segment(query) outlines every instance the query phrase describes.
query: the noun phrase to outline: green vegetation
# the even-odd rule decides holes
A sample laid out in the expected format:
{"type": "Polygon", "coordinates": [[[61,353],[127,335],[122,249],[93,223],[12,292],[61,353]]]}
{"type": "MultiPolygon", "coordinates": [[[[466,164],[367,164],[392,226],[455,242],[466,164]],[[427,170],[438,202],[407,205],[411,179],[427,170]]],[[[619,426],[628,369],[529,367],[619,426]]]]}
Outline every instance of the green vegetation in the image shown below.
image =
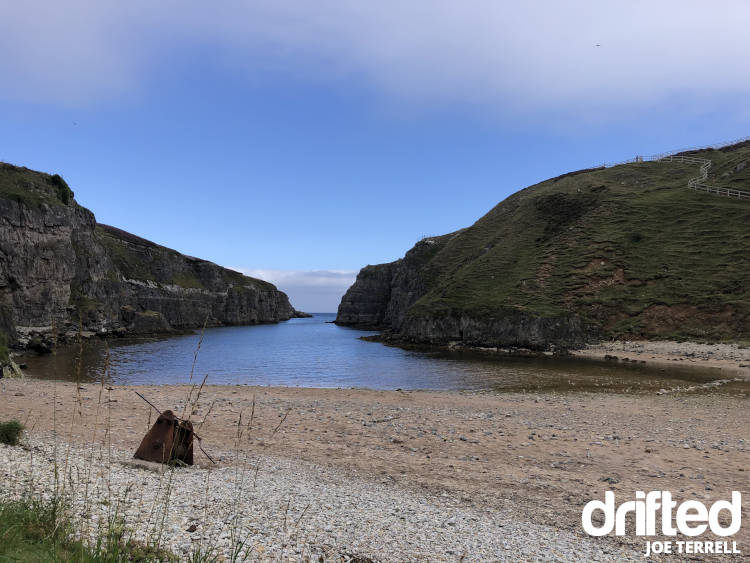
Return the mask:
{"type": "Polygon", "coordinates": [[[263,280],[246,276],[239,272],[225,268],[222,272],[225,283],[231,283],[236,287],[240,286],[253,285],[261,291],[275,291],[278,289],[272,284],[263,280]]]}
{"type": "Polygon", "coordinates": [[[126,541],[122,527],[112,524],[92,547],[75,539],[65,504],[57,499],[46,501],[26,498],[18,501],[0,501],[0,561],[26,562],[31,563],[44,562],[109,563],[132,562],[177,561],[177,557],[162,550],[156,551],[137,543],[126,541]]]}
{"type": "Polygon", "coordinates": [[[7,334],[0,332],[0,365],[8,363],[10,359],[9,352],[7,334]]]}
{"type": "Polygon", "coordinates": [[[134,252],[123,239],[97,225],[96,232],[99,240],[106,250],[108,255],[118,269],[126,278],[143,280],[148,281],[157,281],[154,273],[149,269],[146,254],[134,252]]]}
{"type": "Polygon", "coordinates": [[[71,285],[71,291],[69,300],[69,304],[75,308],[77,313],[77,320],[87,320],[89,316],[94,315],[98,310],[102,308],[102,303],[92,298],[85,293],[81,286],[74,282],[71,285]]]}
{"type": "Polygon", "coordinates": [[[68,205],[70,201],[72,201],[74,194],[73,192],[63,178],[59,174],[55,174],[50,177],[50,183],[55,187],[57,196],[58,198],[63,204],[68,205]]]}
{"type": "MultiPolygon", "coordinates": [[[[173,250],[117,229],[103,225],[97,225],[96,234],[117,268],[126,278],[147,281],[152,281],[167,285],[177,285],[185,288],[204,289],[211,289],[206,284],[201,278],[202,268],[210,263],[197,259],[186,257],[173,250]]],[[[221,268],[220,274],[224,283],[233,284],[237,290],[245,286],[255,286],[261,291],[276,291],[275,286],[262,280],[251,278],[232,270],[221,268]]]]}
{"type": "MultiPolygon", "coordinates": [[[[750,336],[750,287],[746,282],[750,264],[750,202],[688,190],[687,179],[698,174],[698,166],[665,162],[643,162],[566,175],[529,187],[507,198],[470,227],[452,235],[434,237],[417,245],[431,244],[430,254],[419,268],[427,290],[408,312],[412,316],[435,316],[464,313],[480,318],[492,318],[512,309],[548,317],[576,313],[608,335],[709,340],[736,339],[750,336]]],[[[729,149],[702,151],[700,156],[713,160],[708,183],[750,191],[750,146],[740,145],[729,149]]]]}
{"type": "Polygon", "coordinates": [[[0,162],[0,197],[18,202],[36,208],[43,204],[60,206],[73,203],[74,194],[63,178],[57,174],[51,176],[46,174],[0,162]]]}
{"type": "Polygon", "coordinates": [[[187,288],[204,289],[204,285],[194,273],[190,271],[184,271],[173,274],[171,282],[172,284],[187,288]]]}
{"type": "Polygon", "coordinates": [[[11,420],[6,422],[0,423],[0,443],[13,446],[18,445],[20,436],[25,427],[17,420],[11,420]]]}

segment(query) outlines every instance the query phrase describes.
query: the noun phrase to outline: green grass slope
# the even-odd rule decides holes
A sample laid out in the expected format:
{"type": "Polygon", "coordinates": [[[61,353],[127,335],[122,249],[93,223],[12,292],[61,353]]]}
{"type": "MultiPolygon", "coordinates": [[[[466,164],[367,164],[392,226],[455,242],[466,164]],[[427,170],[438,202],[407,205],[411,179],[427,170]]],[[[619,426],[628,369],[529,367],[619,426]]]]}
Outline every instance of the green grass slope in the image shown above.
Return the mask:
{"type": "MultiPolygon", "coordinates": [[[[698,175],[698,166],[666,162],[642,162],[573,173],[529,187],[507,198],[474,224],[451,237],[439,237],[435,242],[436,252],[422,271],[428,290],[407,312],[410,317],[465,314],[475,318],[490,318],[502,311],[517,310],[548,318],[573,313],[590,322],[602,335],[623,337],[717,339],[750,339],[750,202],[688,190],[687,180],[698,175]]],[[[694,154],[713,160],[707,183],[750,191],[750,144],[744,143],[719,150],[698,151],[694,154]]]]}
{"type": "Polygon", "coordinates": [[[0,162],[0,198],[8,199],[22,203],[30,207],[38,207],[43,204],[53,205],[68,205],[74,203],[74,194],[62,177],[57,174],[51,175],[31,170],[27,168],[0,162]]]}
{"type": "Polygon", "coordinates": [[[96,224],[96,236],[120,272],[127,278],[168,284],[195,289],[224,290],[227,284],[236,284],[239,288],[250,285],[262,291],[276,291],[276,287],[268,282],[246,276],[238,272],[218,266],[208,261],[183,255],[176,251],[162,246],[117,228],[102,224],[96,224]]]}

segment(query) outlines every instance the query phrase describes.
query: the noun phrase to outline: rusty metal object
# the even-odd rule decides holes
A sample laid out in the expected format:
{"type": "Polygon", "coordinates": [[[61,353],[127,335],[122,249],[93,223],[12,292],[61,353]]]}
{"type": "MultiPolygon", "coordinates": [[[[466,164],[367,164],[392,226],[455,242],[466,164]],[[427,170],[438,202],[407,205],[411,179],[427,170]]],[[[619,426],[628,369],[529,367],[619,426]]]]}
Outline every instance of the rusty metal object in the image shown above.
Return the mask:
{"type": "Polygon", "coordinates": [[[193,439],[194,435],[192,424],[188,421],[180,421],[170,409],[161,413],[154,424],[144,437],[133,457],[140,459],[160,463],[167,463],[180,461],[188,465],[193,465],[193,439]]]}
{"type": "Polygon", "coordinates": [[[180,420],[176,427],[172,459],[181,461],[188,465],[193,465],[193,441],[194,435],[192,422],[188,421],[180,420]]]}
{"type": "MultiPolygon", "coordinates": [[[[178,427],[180,430],[180,438],[178,441],[178,446],[179,450],[184,457],[185,463],[192,465],[192,444],[193,438],[198,441],[198,447],[204,453],[211,463],[216,464],[216,463],[201,445],[202,438],[193,431],[193,427],[190,421],[184,421],[175,416],[171,411],[167,411],[178,423],[178,427]]],[[[155,410],[162,417],[162,413],[158,408],[139,392],[135,391],[138,396],[155,410]]],[[[155,429],[153,427],[146,436],[134,457],[138,458],[138,453],[144,446],[150,433],[155,429]]]]}

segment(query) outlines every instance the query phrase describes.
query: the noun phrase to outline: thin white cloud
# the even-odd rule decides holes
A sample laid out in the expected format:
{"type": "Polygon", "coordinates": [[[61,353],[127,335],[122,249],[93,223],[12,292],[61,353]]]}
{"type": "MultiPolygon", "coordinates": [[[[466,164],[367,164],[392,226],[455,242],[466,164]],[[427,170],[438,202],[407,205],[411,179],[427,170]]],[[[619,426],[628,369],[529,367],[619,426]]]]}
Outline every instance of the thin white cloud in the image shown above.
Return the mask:
{"type": "Polygon", "coordinates": [[[232,268],[249,276],[265,280],[275,285],[289,296],[291,302],[296,309],[308,312],[335,312],[343,295],[355,280],[358,271],[352,270],[288,270],[241,268],[232,268]]]}
{"type": "Polygon", "coordinates": [[[750,50],[750,4],[744,0],[725,0],[707,9],[705,3],[692,0],[605,2],[590,0],[511,2],[429,0],[365,2],[334,0],[307,2],[276,0],[192,2],[132,0],[126,3],[95,0],[6,2],[0,10],[0,75],[3,81],[2,95],[58,103],[81,103],[104,100],[148,87],[151,74],[170,57],[198,46],[209,47],[217,61],[253,77],[269,69],[322,80],[343,76],[364,83],[386,98],[425,104],[471,104],[507,112],[564,110],[576,114],[663,103],[674,96],[698,102],[712,96],[731,96],[750,93],[750,73],[746,72],[746,55],[750,50]]]}

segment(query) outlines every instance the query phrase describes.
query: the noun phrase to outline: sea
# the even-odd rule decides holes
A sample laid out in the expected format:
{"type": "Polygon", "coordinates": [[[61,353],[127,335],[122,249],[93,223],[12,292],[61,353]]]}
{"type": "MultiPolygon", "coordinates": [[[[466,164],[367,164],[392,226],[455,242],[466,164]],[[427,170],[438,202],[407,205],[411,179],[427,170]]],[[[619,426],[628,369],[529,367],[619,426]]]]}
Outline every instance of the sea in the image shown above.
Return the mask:
{"type": "Polygon", "coordinates": [[[317,313],[310,318],[294,319],[276,324],[214,328],[183,335],[157,338],[95,339],[60,348],[53,353],[41,356],[28,354],[16,360],[25,364],[28,377],[85,382],[105,382],[124,385],[201,383],[205,378],[206,384],[332,388],[363,388],[387,390],[517,391],[522,392],[557,391],[561,392],[592,391],[637,392],[699,385],[723,377],[719,370],[687,367],[661,367],[625,362],[598,361],[553,357],[519,357],[480,352],[421,349],[404,349],[361,339],[378,333],[337,326],[334,313],[317,313]]]}

